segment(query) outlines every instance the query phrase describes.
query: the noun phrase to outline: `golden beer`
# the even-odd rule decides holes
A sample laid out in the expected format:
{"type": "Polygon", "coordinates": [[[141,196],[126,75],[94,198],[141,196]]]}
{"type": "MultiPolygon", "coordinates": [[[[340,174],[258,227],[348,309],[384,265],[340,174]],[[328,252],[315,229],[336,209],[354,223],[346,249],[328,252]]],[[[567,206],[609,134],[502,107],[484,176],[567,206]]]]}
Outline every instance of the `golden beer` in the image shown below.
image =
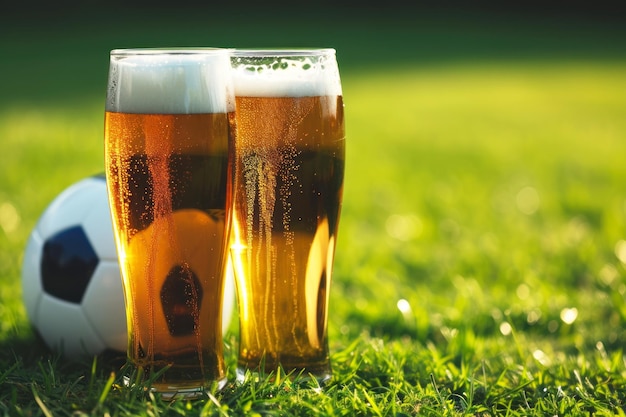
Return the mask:
{"type": "Polygon", "coordinates": [[[231,125],[234,115],[227,102],[225,93],[214,94],[212,103],[194,97],[198,92],[191,89],[202,86],[220,91],[228,88],[227,79],[212,79],[215,67],[228,61],[228,55],[216,52],[197,55],[187,52],[192,57],[166,55],[157,59],[152,54],[133,61],[129,58],[110,70],[110,83],[118,89],[138,89],[130,96],[126,90],[108,99],[105,116],[105,160],[108,190],[125,296],[128,331],[128,360],[147,375],[158,375],[151,388],[167,397],[178,395],[196,395],[213,383],[224,384],[226,375],[223,357],[222,324],[222,297],[230,214],[231,184],[229,180],[229,165],[231,158],[231,125]]]}
{"type": "Polygon", "coordinates": [[[324,62],[327,70],[334,68],[334,54],[314,57],[313,63],[307,57],[285,58],[261,55],[262,63],[254,62],[257,56],[238,56],[235,51],[234,65],[246,66],[243,73],[235,76],[236,106],[236,154],[234,168],[235,183],[231,257],[238,292],[240,328],[240,341],[237,373],[240,380],[244,377],[245,371],[274,372],[280,367],[286,372],[313,376],[323,382],[331,376],[327,334],[329,292],[343,188],[345,152],[344,109],[337,71],[318,79],[324,62]],[[285,76],[261,74],[273,68],[292,64],[297,68],[285,70],[285,76]],[[290,73],[317,85],[311,89],[289,79],[290,73]],[[250,66],[259,65],[263,70],[251,71],[250,66]],[[301,69],[303,65],[310,65],[310,70],[301,69]]]}

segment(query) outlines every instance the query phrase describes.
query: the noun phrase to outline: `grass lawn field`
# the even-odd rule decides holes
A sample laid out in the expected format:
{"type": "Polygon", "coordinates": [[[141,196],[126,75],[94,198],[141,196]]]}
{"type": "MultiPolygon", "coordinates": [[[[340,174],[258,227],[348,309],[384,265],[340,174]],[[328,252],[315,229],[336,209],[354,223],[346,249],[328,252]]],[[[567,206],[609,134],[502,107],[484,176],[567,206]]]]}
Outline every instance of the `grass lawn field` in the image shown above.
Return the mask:
{"type": "MultiPolygon", "coordinates": [[[[0,40],[4,59],[0,67],[7,83],[0,99],[0,383],[0,416],[360,415],[525,416],[626,415],[626,156],[626,31],[620,25],[577,18],[562,20],[509,18],[503,19],[435,15],[337,20],[321,29],[311,20],[301,29],[291,20],[275,32],[263,31],[262,21],[221,22],[216,18],[203,27],[200,17],[177,23],[176,30],[157,31],[167,16],[134,27],[129,20],[109,35],[104,24],[43,27],[29,32],[15,22],[0,40]],[[106,356],[69,363],[48,352],[34,336],[21,301],[21,263],[25,243],[41,212],[58,193],[77,180],[103,171],[103,105],[109,49],[128,46],[153,46],[165,44],[234,46],[315,45],[336,47],[343,79],[347,137],[346,183],[331,297],[329,332],[334,378],[324,390],[282,377],[232,384],[202,400],[169,402],[120,387],[119,361],[106,356]]],[[[235,324],[226,340],[226,358],[233,381],[238,332],[235,324]]]]}

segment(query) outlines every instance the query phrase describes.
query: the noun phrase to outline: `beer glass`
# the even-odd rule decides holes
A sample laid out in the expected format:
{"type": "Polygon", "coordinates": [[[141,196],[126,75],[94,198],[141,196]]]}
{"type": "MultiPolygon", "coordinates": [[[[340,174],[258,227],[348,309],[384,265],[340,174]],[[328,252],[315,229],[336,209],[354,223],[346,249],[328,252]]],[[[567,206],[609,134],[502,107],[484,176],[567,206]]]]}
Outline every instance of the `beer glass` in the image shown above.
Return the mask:
{"type": "Polygon", "coordinates": [[[344,180],[345,140],[342,88],[334,49],[284,50],[240,50],[232,52],[233,79],[236,101],[236,122],[234,178],[234,206],[230,253],[238,295],[240,329],[237,380],[243,380],[247,370],[260,375],[281,370],[289,374],[316,378],[319,382],[326,382],[331,376],[327,331],[329,293],[344,180]]]}
{"type": "Polygon", "coordinates": [[[231,134],[234,115],[234,99],[230,71],[229,49],[126,49],[111,51],[105,117],[105,160],[107,185],[124,290],[128,330],[128,362],[150,379],[151,389],[166,398],[177,396],[193,397],[214,384],[223,387],[226,381],[221,323],[223,280],[226,263],[232,189],[229,172],[232,158],[231,134]]]}

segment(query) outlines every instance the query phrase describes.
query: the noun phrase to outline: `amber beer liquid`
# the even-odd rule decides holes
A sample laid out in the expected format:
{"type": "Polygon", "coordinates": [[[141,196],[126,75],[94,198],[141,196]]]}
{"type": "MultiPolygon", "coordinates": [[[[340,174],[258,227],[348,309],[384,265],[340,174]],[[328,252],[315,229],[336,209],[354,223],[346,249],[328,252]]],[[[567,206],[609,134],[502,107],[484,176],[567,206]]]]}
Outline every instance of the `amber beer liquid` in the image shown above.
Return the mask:
{"type": "Polygon", "coordinates": [[[151,388],[166,397],[196,395],[215,382],[222,387],[226,378],[221,325],[223,281],[226,260],[230,210],[227,204],[231,196],[229,173],[232,111],[229,107],[227,77],[219,78],[218,73],[228,74],[229,62],[226,52],[171,54],[149,51],[137,56],[128,51],[112,56],[105,122],[105,153],[107,184],[125,295],[128,330],[128,360],[148,376],[158,375],[151,388]]]}
{"type": "Polygon", "coordinates": [[[344,110],[334,51],[316,51],[316,56],[273,56],[271,51],[256,58],[257,51],[233,58],[236,99],[236,155],[234,168],[235,186],[231,257],[238,292],[240,328],[240,340],[237,375],[241,381],[247,370],[269,374],[281,368],[290,375],[313,376],[323,382],[331,377],[327,332],[329,292],[343,189],[345,151],[344,110]]]}

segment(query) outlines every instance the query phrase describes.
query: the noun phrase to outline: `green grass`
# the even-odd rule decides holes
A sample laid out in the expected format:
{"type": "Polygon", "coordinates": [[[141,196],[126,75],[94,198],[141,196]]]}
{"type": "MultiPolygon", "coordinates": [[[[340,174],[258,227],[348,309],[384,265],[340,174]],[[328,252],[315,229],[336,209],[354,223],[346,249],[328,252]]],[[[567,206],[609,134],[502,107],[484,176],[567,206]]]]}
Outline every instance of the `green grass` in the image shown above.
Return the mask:
{"type": "MultiPolygon", "coordinates": [[[[509,416],[626,415],[626,297],[626,56],[614,46],[625,40],[625,32],[586,22],[584,27],[520,22],[451,26],[449,33],[425,18],[425,24],[413,29],[388,23],[373,35],[354,22],[297,41],[337,45],[343,72],[348,148],[344,202],[331,295],[329,330],[334,378],[323,391],[301,380],[261,378],[208,394],[203,400],[167,402],[121,386],[119,357],[106,356],[70,363],[47,351],[32,333],[21,301],[20,272],[24,243],[43,209],[61,190],[81,178],[102,171],[103,81],[107,63],[101,52],[111,45],[97,31],[79,39],[58,32],[51,41],[78,61],[74,48],[92,44],[96,51],[86,52],[84,86],[63,96],[51,78],[62,76],[67,66],[53,57],[53,50],[42,51],[51,76],[38,79],[41,91],[24,89],[24,80],[6,87],[10,95],[0,102],[0,136],[4,155],[0,167],[0,414],[9,416],[356,415],[509,416]],[[434,46],[419,37],[412,55],[386,68],[380,63],[366,67],[365,42],[386,57],[397,56],[411,45],[404,36],[409,32],[430,36],[434,46]],[[519,56],[507,50],[507,45],[516,45],[519,56]]],[[[16,60],[5,66],[7,73],[18,76],[19,63],[33,59],[17,53],[19,46],[37,46],[36,34],[16,45],[3,44],[16,60]]],[[[237,331],[234,325],[225,346],[230,379],[234,379],[237,331]]],[[[196,24],[180,30],[174,42],[191,44],[201,30],[196,24]]],[[[140,43],[150,35],[126,31],[127,41],[140,43]]],[[[281,38],[260,34],[253,42],[279,44],[281,38]]],[[[247,38],[237,34],[234,44],[245,45],[247,38]]],[[[214,42],[226,43],[227,35],[214,42]]]]}

